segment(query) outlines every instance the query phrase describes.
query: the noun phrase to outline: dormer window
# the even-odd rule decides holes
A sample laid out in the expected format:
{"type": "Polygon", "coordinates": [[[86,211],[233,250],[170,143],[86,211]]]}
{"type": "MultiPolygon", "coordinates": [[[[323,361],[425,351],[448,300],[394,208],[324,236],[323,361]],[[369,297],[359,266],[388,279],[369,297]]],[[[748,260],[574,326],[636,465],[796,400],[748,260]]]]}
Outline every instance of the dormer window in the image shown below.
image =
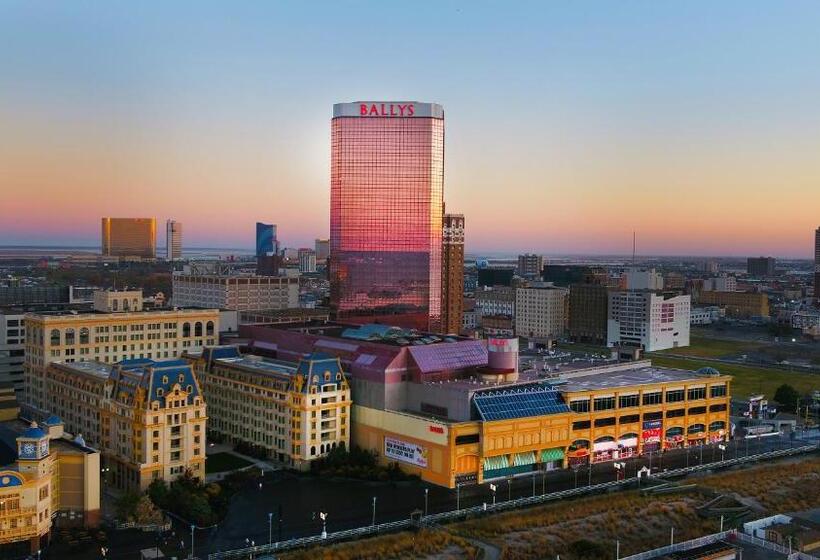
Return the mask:
{"type": "Polygon", "coordinates": [[[193,391],[193,389],[192,385],[187,385],[186,390],[190,395],[193,391]]]}
{"type": "Polygon", "coordinates": [[[324,380],[326,381],[330,381],[330,377],[331,375],[329,371],[326,371],[324,375],[324,380]]]}
{"type": "Polygon", "coordinates": [[[157,397],[162,397],[164,394],[164,390],[161,388],[157,388],[156,393],[157,393],[157,397]]]}
{"type": "Polygon", "coordinates": [[[185,377],[184,374],[179,374],[178,379],[179,383],[183,383],[185,381],[185,377]]]}
{"type": "Polygon", "coordinates": [[[164,384],[168,384],[169,381],[167,375],[164,375],[162,378],[163,385],[164,384]]]}

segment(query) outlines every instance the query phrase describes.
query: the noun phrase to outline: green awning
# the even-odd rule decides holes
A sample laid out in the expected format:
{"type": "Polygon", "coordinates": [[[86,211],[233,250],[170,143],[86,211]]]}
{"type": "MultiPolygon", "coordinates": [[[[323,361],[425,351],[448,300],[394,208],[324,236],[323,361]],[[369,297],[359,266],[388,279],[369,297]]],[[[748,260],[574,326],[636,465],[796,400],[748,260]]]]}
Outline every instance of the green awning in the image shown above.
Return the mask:
{"type": "Polygon", "coordinates": [[[543,450],[541,454],[541,462],[550,462],[554,461],[563,460],[564,456],[564,450],[561,448],[552,448],[543,450]]]}
{"type": "Polygon", "coordinates": [[[505,454],[500,456],[490,457],[486,457],[484,460],[484,471],[500,469],[509,467],[509,463],[508,458],[505,454]]]}
{"type": "Polygon", "coordinates": [[[530,465],[536,463],[536,457],[535,452],[530,452],[518,453],[513,456],[513,465],[516,466],[530,465]]]}

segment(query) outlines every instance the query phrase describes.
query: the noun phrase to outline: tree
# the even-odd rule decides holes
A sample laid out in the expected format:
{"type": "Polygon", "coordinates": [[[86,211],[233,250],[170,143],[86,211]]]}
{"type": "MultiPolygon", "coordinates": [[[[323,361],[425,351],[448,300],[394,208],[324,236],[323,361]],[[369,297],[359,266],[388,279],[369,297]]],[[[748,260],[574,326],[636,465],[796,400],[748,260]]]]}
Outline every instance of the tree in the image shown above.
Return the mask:
{"type": "Polygon", "coordinates": [[[133,492],[124,492],[116,501],[115,505],[117,518],[124,522],[133,521],[136,515],[137,505],[140,500],[140,494],[133,492]]]}
{"type": "Polygon", "coordinates": [[[778,387],[774,395],[774,400],[779,403],[782,410],[790,412],[795,412],[800,395],[796,389],[786,383],[778,387]]]}
{"type": "Polygon", "coordinates": [[[150,498],[146,495],[142,495],[136,504],[134,515],[135,521],[140,524],[158,524],[163,522],[163,514],[155,507],[150,498]]]}

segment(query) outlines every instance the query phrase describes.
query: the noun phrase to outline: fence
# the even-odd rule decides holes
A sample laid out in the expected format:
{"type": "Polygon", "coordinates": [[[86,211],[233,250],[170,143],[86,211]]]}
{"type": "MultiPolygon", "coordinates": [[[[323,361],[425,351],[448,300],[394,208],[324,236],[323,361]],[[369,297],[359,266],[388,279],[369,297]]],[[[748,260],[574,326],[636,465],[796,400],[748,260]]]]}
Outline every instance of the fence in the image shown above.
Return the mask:
{"type": "Polygon", "coordinates": [[[675,552],[684,551],[714,543],[725,539],[734,532],[732,531],[724,531],[695,539],[669,545],[668,546],[647,551],[626,557],[621,558],[620,560],[646,560],[661,557],[675,552]]]}
{"type": "MultiPolygon", "coordinates": [[[[581,495],[603,493],[615,488],[624,487],[634,484],[635,479],[631,478],[545,494],[520,498],[491,504],[486,504],[424,516],[421,520],[407,519],[329,533],[325,536],[317,535],[292,539],[266,545],[261,545],[214,553],[208,556],[209,560],[217,560],[254,557],[319,544],[341,541],[408,529],[429,524],[445,523],[491,512],[500,512],[581,495]]],[[[651,476],[655,478],[673,478],[686,475],[697,471],[728,467],[745,463],[807,453],[818,450],[818,445],[813,444],[768,452],[661,472],[651,476]]]]}

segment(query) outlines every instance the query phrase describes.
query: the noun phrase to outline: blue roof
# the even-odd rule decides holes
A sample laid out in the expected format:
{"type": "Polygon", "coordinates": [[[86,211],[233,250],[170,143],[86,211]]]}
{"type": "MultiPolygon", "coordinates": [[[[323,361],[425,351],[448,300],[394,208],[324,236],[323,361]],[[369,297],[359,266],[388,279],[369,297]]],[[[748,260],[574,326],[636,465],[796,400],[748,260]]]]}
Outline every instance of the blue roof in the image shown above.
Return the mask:
{"type": "Polygon", "coordinates": [[[51,426],[52,426],[64,423],[63,422],[60,417],[56,415],[52,415],[47,418],[47,419],[43,421],[43,424],[51,426]]]}
{"type": "Polygon", "coordinates": [[[41,439],[39,438],[47,437],[47,433],[45,431],[38,427],[36,423],[34,423],[22,433],[20,437],[31,439],[41,439]]]}
{"type": "Polygon", "coordinates": [[[327,383],[339,383],[335,376],[341,373],[341,380],[344,380],[344,373],[338,358],[321,352],[316,352],[302,358],[298,364],[296,372],[304,376],[305,382],[302,391],[307,393],[311,384],[321,386],[327,383]],[[330,373],[329,378],[325,380],[325,373],[330,373]]]}
{"type": "Polygon", "coordinates": [[[203,356],[208,364],[213,360],[227,358],[238,358],[242,356],[239,349],[233,346],[217,346],[213,347],[205,347],[203,350],[203,356]]]}
{"type": "Polygon", "coordinates": [[[485,421],[499,420],[565,413],[570,411],[568,405],[564,403],[560,393],[549,384],[536,384],[514,388],[479,392],[474,395],[473,401],[480,417],[485,421]]]}

